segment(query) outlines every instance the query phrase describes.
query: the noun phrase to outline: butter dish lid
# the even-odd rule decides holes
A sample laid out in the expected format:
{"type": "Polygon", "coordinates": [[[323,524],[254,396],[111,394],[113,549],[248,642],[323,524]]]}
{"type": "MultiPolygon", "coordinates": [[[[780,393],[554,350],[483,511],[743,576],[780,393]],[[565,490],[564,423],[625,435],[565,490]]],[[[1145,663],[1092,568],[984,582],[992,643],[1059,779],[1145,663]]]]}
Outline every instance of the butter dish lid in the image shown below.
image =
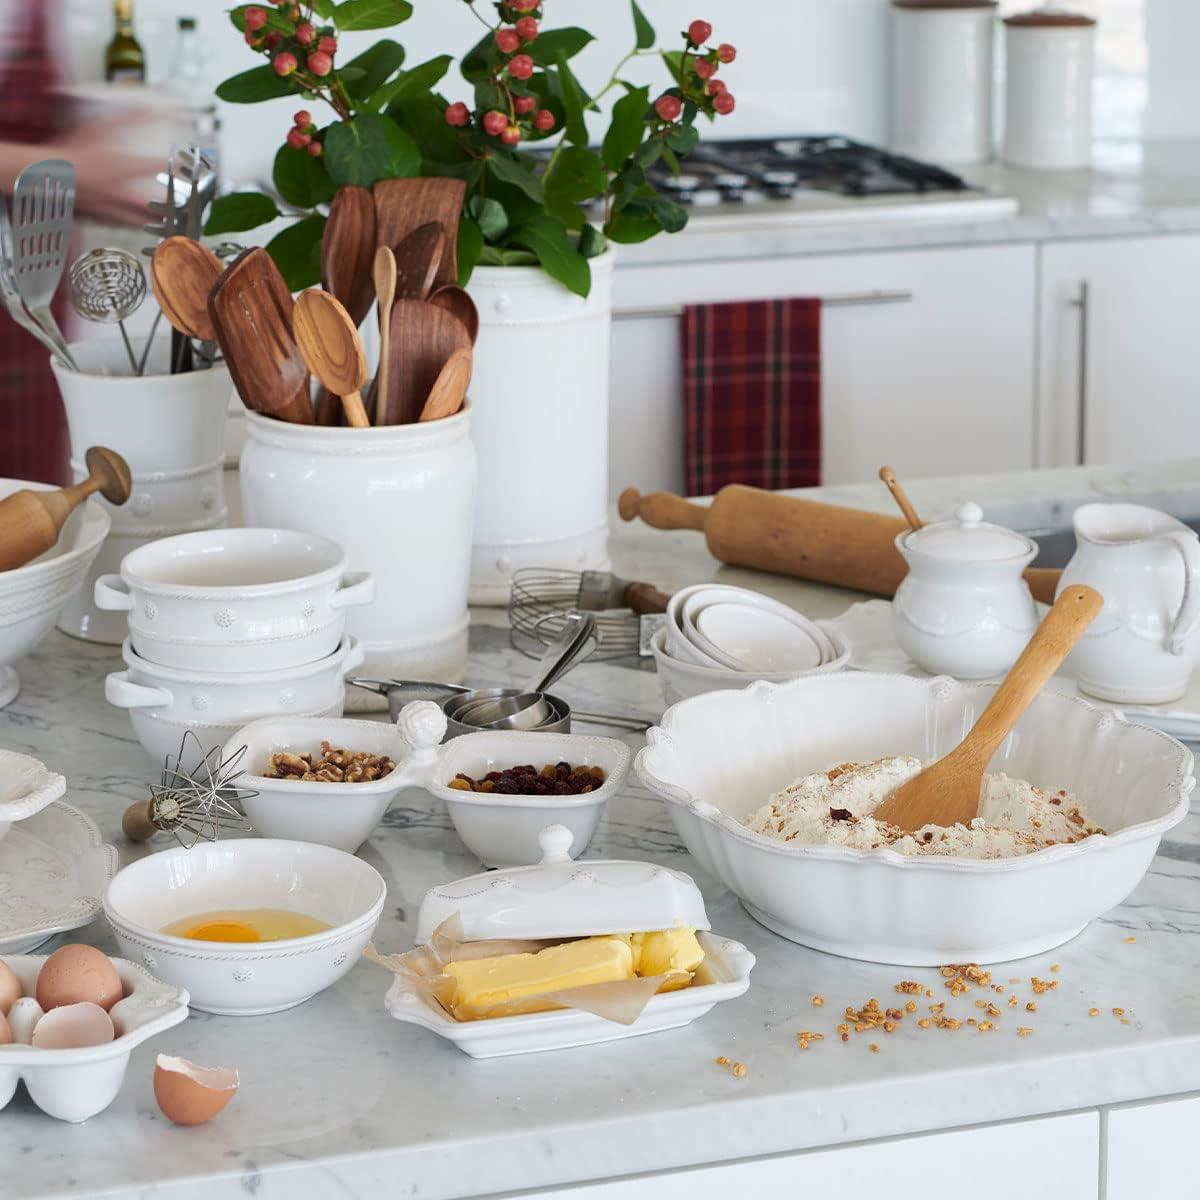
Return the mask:
{"type": "Polygon", "coordinates": [[[1038,548],[1029,538],[1005,527],[984,522],[982,509],[976,503],[965,503],[957,510],[954,520],[933,523],[900,536],[904,548],[936,559],[964,563],[995,563],[1035,554],[1038,548]]]}
{"type": "Polygon", "coordinates": [[[485,872],[429,889],[420,905],[416,942],[425,945],[442,922],[457,914],[462,922],[464,940],[563,938],[669,929],[681,926],[705,930],[710,928],[701,893],[689,875],[657,864],[627,860],[573,861],[568,857],[573,834],[563,825],[550,825],[538,835],[544,858],[538,865],[485,872]]]}

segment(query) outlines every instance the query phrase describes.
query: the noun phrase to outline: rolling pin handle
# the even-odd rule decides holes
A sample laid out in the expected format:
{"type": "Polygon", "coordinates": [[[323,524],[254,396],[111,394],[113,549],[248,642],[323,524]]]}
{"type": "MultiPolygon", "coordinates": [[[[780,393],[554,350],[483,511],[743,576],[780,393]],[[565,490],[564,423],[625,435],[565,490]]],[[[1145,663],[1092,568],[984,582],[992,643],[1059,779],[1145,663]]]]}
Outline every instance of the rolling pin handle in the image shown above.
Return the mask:
{"type": "Polygon", "coordinates": [[[703,506],[694,504],[677,495],[667,492],[655,492],[643,497],[636,488],[626,488],[618,498],[618,510],[623,520],[630,521],[639,516],[646,524],[655,528],[667,530],[692,530],[704,532],[708,510],[703,506]]]}

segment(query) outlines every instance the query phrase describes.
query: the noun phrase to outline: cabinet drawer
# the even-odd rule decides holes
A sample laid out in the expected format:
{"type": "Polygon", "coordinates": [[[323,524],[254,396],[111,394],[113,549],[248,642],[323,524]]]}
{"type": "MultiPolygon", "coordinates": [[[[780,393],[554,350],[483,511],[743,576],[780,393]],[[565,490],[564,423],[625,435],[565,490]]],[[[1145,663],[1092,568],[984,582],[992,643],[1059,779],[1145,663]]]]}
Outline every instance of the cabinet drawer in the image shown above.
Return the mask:
{"type": "Polygon", "coordinates": [[[1106,1200],[1144,1200],[1149,1197],[1182,1197],[1200,1194],[1200,1185],[1196,1181],[1195,1136],[1200,1124],[1200,1095],[1188,1098],[1113,1108],[1107,1112],[1106,1200]]]}

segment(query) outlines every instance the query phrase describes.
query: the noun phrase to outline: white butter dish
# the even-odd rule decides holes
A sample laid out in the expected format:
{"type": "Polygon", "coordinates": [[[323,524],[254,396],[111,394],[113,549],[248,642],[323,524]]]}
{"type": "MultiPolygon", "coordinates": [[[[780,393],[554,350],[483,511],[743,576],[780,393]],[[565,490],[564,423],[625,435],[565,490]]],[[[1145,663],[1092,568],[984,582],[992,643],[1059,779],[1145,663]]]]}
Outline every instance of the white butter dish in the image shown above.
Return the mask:
{"type": "MultiPolygon", "coordinates": [[[[125,996],[109,1011],[118,1036],[106,1044],[68,1049],[44,1049],[15,1043],[0,1046],[0,1110],[9,1103],[21,1079],[32,1100],[46,1114],[67,1122],[82,1122],[104,1110],[115,1099],[123,1083],[132,1050],[150,1037],[184,1021],[188,1014],[188,991],[157,980],[139,965],[116,957],[112,959],[124,986],[125,996]]],[[[19,978],[25,996],[33,993],[45,956],[19,955],[0,958],[19,978]]]]}

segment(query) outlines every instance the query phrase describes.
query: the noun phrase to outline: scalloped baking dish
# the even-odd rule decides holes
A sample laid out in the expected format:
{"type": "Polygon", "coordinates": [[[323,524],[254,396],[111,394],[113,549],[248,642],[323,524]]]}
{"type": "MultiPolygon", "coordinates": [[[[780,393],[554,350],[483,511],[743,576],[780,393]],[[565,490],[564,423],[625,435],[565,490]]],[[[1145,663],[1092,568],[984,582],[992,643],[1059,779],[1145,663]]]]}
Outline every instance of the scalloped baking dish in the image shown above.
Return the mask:
{"type": "Polygon", "coordinates": [[[867,761],[893,753],[938,758],[955,746],[990,699],[996,685],[854,672],[701,695],[669,708],[634,763],[640,781],[667,801],[680,836],[701,866],[737,894],[752,917],[785,938],[849,958],[906,965],[933,965],[961,961],[996,962],[1028,956],[1062,944],[1128,896],[1147,870],[1164,833],[1184,819],[1194,782],[1192,753],[1177,740],[1073,696],[1047,690],[1034,702],[992,761],[990,769],[1073,793],[1108,834],[1010,859],[980,860],[903,856],[893,851],[797,846],[754,834],[740,822],[797,777],[846,761],[867,761]]]}

